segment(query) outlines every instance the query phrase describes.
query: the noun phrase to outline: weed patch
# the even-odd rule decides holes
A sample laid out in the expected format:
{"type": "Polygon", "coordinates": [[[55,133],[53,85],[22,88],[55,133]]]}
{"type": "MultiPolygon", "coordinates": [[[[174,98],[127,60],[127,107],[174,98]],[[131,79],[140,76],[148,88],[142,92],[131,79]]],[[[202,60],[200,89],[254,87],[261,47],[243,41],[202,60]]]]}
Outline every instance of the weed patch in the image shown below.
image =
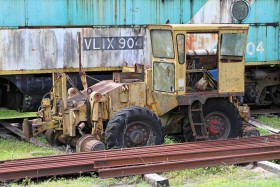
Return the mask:
{"type": "Polygon", "coordinates": [[[9,119],[24,118],[36,117],[36,112],[18,112],[14,110],[1,110],[0,115],[0,119],[9,119]]]}
{"type": "Polygon", "coordinates": [[[266,124],[270,126],[271,127],[278,129],[280,129],[280,118],[278,117],[270,117],[262,115],[261,115],[257,117],[257,120],[266,124]]]}
{"type": "Polygon", "coordinates": [[[164,139],[164,144],[173,144],[178,143],[175,139],[169,136],[165,136],[164,139]]]}
{"type": "Polygon", "coordinates": [[[272,134],[271,133],[271,132],[265,129],[261,128],[257,128],[257,129],[259,132],[261,136],[264,136],[272,134]]]}
{"type": "Polygon", "coordinates": [[[63,154],[63,152],[57,151],[51,149],[39,147],[29,143],[17,140],[11,139],[8,140],[0,138],[0,151],[1,149],[0,156],[0,160],[11,160],[21,158],[25,158],[42,156],[55,155],[59,154],[63,154]]]}

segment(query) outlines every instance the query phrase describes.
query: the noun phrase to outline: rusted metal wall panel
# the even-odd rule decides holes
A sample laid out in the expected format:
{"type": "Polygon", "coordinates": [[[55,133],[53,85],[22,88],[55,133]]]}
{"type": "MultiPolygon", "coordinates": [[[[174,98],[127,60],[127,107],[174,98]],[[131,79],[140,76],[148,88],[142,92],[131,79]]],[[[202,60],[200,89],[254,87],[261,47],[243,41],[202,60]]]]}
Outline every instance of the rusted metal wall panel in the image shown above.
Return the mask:
{"type": "MultiPolygon", "coordinates": [[[[232,5],[235,0],[145,0],[113,0],[109,1],[103,0],[8,0],[0,0],[1,5],[0,10],[0,27],[49,27],[58,26],[60,27],[101,25],[117,27],[115,26],[125,25],[129,27],[132,25],[155,24],[163,24],[167,22],[174,23],[237,23],[232,17],[231,10],[232,5]]],[[[251,62],[258,62],[262,63],[279,61],[279,21],[280,15],[279,10],[280,4],[279,0],[246,0],[250,6],[249,16],[242,22],[250,24],[246,60],[248,64],[251,62]]],[[[13,54],[9,50],[8,55],[14,55],[18,58],[17,54],[13,54]]],[[[89,59],[94,60],[94,57],[86,57],[89,59]]],[[[63,43],[63,41],[55,41],[58,43],[63,43]]],[[[43,39],[40,39],[42,46],[43,39]]],[[[7,48],[4,45],[0,48],[7,48]]],[[[45,58],[55,58],[53,56],[45,58]]],[[[0,57],[4,59],[9,57],[0,57]]],[[[28,60],[29,56],[24,58],[28,60]]],[[[48,67],[52,65],[44,65],[48,67]]]]}
{"type": "Polygon", "coordinates": [[[136,63],[141,63],[146,65],[150,64],[151,52],[149,41],[149,34],[144,27],[135,27],[133,28],[69,28],[65,29],[61,28],[45,29],[30,29],[0,30],[0,42],[1,40],[0,51],[1,70],[39,70],[50,69],[79,68],[79,61],[78,38],[77,33],[81,32],[82,60],[83,68],[121,66],[125,64],[133,66],[136,63]],[[105,38],[106,49],[98,49],[102,43],[91,43],[94,48],[92,47],[88,50],[84,48],[85,38],[89,38],[100,39],[101,37],[105,38]],[[134,39],[141,35],[142,39],[138,44],[134,39]],[[111,46],[106,42],[109,36],[111,41],[113,41],[111,46]],[[117,49],[118,46],[123,47],[121,50],[117,49]],[[134,47],[141,44],[140,48],[134,47]]]}

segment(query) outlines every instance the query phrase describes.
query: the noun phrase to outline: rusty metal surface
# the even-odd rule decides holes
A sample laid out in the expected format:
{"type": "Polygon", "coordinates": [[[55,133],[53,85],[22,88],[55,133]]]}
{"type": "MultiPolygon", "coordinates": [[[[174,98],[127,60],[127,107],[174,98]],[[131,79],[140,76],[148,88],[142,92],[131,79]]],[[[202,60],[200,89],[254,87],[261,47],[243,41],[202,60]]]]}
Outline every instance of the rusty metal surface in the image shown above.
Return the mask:
{"type": "Polygon", "coordinates": [[[202,103],[206,103],[204,102],[209,98],[222,97],[237,96],[241,96],[244,94],[240,92],[234,93],[219,93],[216,91],[210,91],[208,92],[189,92],[184,95],[177,96],[176,98],[179,105],[189,105],[194,101],[198,100],[202,103]]]}
{"type": "Polygon", "coordinates": [[[131,28],[120,27],[74,28],[57,28],[35,29],[10,29],[0,30],[0,38],[1,42],[0,49],[0,56],[1,64],[0,69],[4,71],[26,70],[43,70],[54,69],[79,68],[79,44],[78,33],[81,33],[82,45],[81,60],[83,68],[118,67],[125,65],[133,66],[136,62],[146,65],[150,65],[150,53],[145,51],[151,51],[149,41],[150,41],[149,36],[145,27],[134,27],[129,27],[131,28]],[[136,41],[137,37],[142,37],[140,41],[136,41]],[[100,50],[102,46],[104,49],[100,50]]]}
{"type": "Polygon", "coordinates": [[[129,72],[114,72],[113,75],[113,79],[115,82],[122,83],[140,82],[143,82],[144,80],[144,76],[142,75],[145,75],[141,73],[129,72]]]}
{"type": "Polygon", "coordinates": [[[85,135],[78,139],[77,142],[76,151],[79,152],[87,152],[92,151],[105,150],[106,148],[104,143],[95,139],[93,135],[89,134],[91,135],[85,135]]]}
{"type": "Polygon", "coordinates": [[[94,91],[94,92],[99,93],[102,95],[103,95],[123,85],[122,83],[116,83],[111,80],[106,80],[108,81],[101,81],[101,82],[91,86],[86,90],[83,90],[80,95],[79,93],[67,99],[68,102],[72,101],[81,100],[89,97],[90,93],[94,91]]]}
{"type": "Polygon", "coordinates": [[[103,81],[94,85],[90,87],[93,91],[101,94],[102,95],[103,95],[110,92],[111,91],[123,85],[124,84],[119,83],[116,83],[110,80],[108,81],[103,81]]]}
{"type": "Polygon", "coordinates": [[[277,159],[279,158],[280,150],[272,151],[256,153],[248,154],[241,154],[231,155],[225,156],[211,157],[200,159],[193,159],[173,162],[169,162],[157,164],[150,164],[137,166],[123,167],[116,168],[102,169],[98,171],[99,177],[104,178],[117,177],[134,175],[148,173],[152,173],[169,171],[194,168],[201,167],[206,167],[229,164],[244,163],[259,161],[277,159]]]}
{"type": "Polygon", "coordinates": [[[262,114],[266,115],[273,114],[279,114],[280,112],[280,108],[273,108],[269,109],[252,109],[251,112],[252,115],[262,114]]]}
{"type": "Polygon", "coordinates": [[[221,147],[225,145],[229,146],[236,145],[249,144],[269,142],[276,142],[280,141],[280,135],[271,135],[267,136],[257,137],[244,138],[241,140],[237,139],[219,140],[203,142],[196,142],[176,144],[176,146],[172,145],[163,145],[143,147],[136,147],[132,149],[120,149],[108,150],[100,152],[88,152],[76,154],[51,156],[35,158],[21,159],[17,159],[17,163],[12,160],[2,161],[3,165],[0,165],[0,168],[8,166],[10,167],[17,166],[23,166],[26,164],[36,165],[45,162],[53,163],[58,162],[62,162],[63,160],[72,161],[79,159],[99,159],[111,157],[117,157],[131,155],[138,155],[147,153],[149,154],[158,153],[159,150],[164,151],[174,151],[179,149],[182,150],[189,150],[205,148],[217,147],[221,147]]]}
{"type": "Polygon", "coordinates": [[[203,148],[203,151],[199,148],[191,150],[185,151],[187,150],[177,150],[170,152],[171,151],[164,152],[160,152],[151,154],[147,154],[140,157],[138,155],[134,155],[122,156],[122,159],[116,158],[109,158],[105,160],[103,159],[98,159],[94,161],[94,168],[105,168],[110,167],[125,166],[143,164],[157,162],[171,162],[180,160],[193,159],[193,158],[200,159],[205,158],[205,154],[208,157],[217,157],[223,155],[237,154],[261,152],[262,151],[270,151],[279,150],[279,142],[274,142],[269,144],[271,145],[267,147],[267,143],[262,143],[254,145],[249,146],[245,145],[241,145],[239,146],[235,145],[217,148],[213,149],[212,147],[208,148],[203,148]]]}
{"type": "Polygon", "coordinates": [[[38,178],[36,177],[58,175],[76,173],[82,173],[95,171],[99,172],[99,176],[104,178],[140,174],[152,172],[158,172],[182,169],[200,167],[213,166],[223,164],[228,164],[248,162],[263,160],[276,159],[280,157],[280,135],[273,135],[271,136],[246,138],[242,139],[237,139],[221,140],[205,142],[186,143],[171,145],[166,145],[115,150],[100,151],[67,155],[62,155],[46,157],[5,161],[0,162],[0,180],[3,181],[11,179],[16,179],[28,177],[38,178]]]}

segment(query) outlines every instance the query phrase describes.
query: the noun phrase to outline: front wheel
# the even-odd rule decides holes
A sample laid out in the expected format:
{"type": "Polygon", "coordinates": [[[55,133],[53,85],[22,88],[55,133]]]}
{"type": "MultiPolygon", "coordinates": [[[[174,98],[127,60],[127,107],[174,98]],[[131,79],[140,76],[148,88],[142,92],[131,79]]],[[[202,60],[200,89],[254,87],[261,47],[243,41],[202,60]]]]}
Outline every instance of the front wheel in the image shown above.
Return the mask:
{"type": "Polygon", "coordinates": [[[161,122],[159,118],[152,112],[146,108],[136,106],[132,106],[120,111],[116,113],[108,123],[105,132],[105,141],[108,148],[114,148],[135,147],[153,145],[158,145],[163,143],[163,134],[161,122]]]}
{"type": "Polygon", "coordinates": [[[218,139],[234,138],[239,136],[241,131],[242,121],[237,108],[231,103],[227,100],[226,99],[220,100],[210,100],[205,103],[203,110],[205,121],[206,122],[209,134],[209,139],[213,140],[218,139]]]}

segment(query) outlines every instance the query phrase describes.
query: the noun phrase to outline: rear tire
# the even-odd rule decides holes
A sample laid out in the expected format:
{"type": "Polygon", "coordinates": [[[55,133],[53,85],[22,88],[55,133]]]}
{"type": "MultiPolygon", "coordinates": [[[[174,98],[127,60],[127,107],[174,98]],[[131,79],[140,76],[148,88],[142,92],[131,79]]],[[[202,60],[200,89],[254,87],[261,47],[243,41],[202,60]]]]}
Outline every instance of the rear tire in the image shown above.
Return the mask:
{"type": "Polygon", "coordinates": [[[120,111],[116,113],[108,123],[105,132],[105,141],[108,148],[116,148],[135,147],[153,145],[158,145],[163,143],[163,132],[161,122],[159,118],[152,112],[146,108],[137,106],[132,106],[120,111]]]}
{"type": "Polygon", "coordinates": [[[221,99],[217,100],[210,100],[205,103],[204,106],[203,110],[205,121],[206,122],[209,134],[209,139],[215,140],[216,139],[221,139],[234,138],[239,136],[241,132],[242,122],[240,115],[238,110],[232,103],[225,99],[221,99]]]}

